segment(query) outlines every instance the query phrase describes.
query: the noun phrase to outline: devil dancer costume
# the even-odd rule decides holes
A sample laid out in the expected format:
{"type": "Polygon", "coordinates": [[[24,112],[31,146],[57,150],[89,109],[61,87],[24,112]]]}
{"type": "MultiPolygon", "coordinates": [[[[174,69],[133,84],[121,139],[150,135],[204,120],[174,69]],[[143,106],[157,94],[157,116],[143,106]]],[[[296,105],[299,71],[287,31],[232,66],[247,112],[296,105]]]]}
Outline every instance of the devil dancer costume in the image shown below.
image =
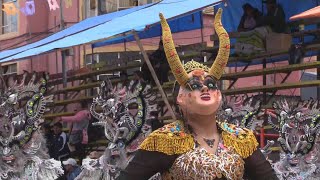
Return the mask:
{"type": "Polygon", "coordinates": [[[259,120],[258,117],[262,115],[263,115],[261,111],[261,101],[259,100],[258,99],[255,103],[253,97],[239,96],[233,96],[228,101],[225,97],[221,110],[218,113],[218,119],[224,120],[224,121],[228,123],[233,124],[239,127],[246,128],[253,130],[258,126],[262,126],[263,122],[263,119],[259,120]]]}
{"type": "Polygon", "coordinates": [[[83,172],[76,178],[83,180],[87,179],[94,180],[98,180],[102,179],[111,180],[117,177],[121,170],[125,168],[134,155],[142,141],[152,132],[152,123],[158,120],[156,96],[152,91],[152,87],[137,80],[132,80],[127,87],[119,84],[113,89],[110,81],[104,82],[101,85],[98,97],[94,99],[90,109],[92,116],[100,120],[93,125],[100,125],[104,127],[106,137],[109,143],[103,156],[98,159],[92,159],[88,158],[83,160],[83,172]],[[98,108],[102,108],[102,112],[98,112],[98,108]]]}
{"type": "Polygon", "coordinates": [[[274,112],[269,112],[270,115],[268,120],[275,130],[279,132],[280,137],[278,138],[282,151],[280,154],[280,161],[273,163],[272,165],[276,172],[279,179],[293,180],[298,179],[304,180],[305,179],[310,180],[315,179],[319,179],[320,175],[320,152],[319,154],[320,147],[319,142],[320,124],[319,122],[320,118],[319,101],[312,100],[304,102],[290,102],[284,100],[273,103],[274,112]],[[277,120],[277,124],[273,124],[272,117],[277,120]]]}
{"type": "Polygon", "coordinates": [[[48,103],[52,102],[53,96],[46,96],[48,75],[45,74],[43,78],[39,82],[35,82],[37,76],[34,74],[29,82],[25,86],[27,74],[25,73],[20,84],[15,83],[12,87],[7,88],[3,79],[3,88],[1,93],[0,114],[0,152],[1,156],[0,161],[0,180],[10,179],[15,180],[21,179],[34,180],[42,179],[51,180],[58,178],[63,172],[60,162],[49,158],[44,138],[39,130],[40,126],[43,122],[42,116],[47,109],[46,107],[48,103]]]}
{"type": "Polygon", "coordinates": [[[223,120],[219,121],[216,116],[221,103],[222,96],[217,87],[217,82],[221,76],[229,58],[230,46],[229,38],[221,23],[221,15],[222,11],[220,8],[215,18],[214,25],[220,41],[220,48],[215,61],[211,68],[194,61],[190,61],[183,66],[178,56],[174,46],[170,29],[164,17],[160,13],[163,39],[166,56],[172,71],[177,81],[180,86],[176,101],[181,111],[181,120],[175,122],[167,125],[153,132],[144,140],[135,156],[124,171],[122,171],[118,179],[123,180],[141,180],[150,178],[153,174],[160,173],[162,179],[166,180],[198,179],[242,179],[246,176],[253,179],[277,179],[270,165],[266,160],[261,151],[257,149],[258,144],[254,135],[251,130],[227,123],[223,120]],[[212,138],[201,136],[202,130],[197,129],[197,125],[205,121],[213,129],[203,126],[212,132],[212,138]]]}

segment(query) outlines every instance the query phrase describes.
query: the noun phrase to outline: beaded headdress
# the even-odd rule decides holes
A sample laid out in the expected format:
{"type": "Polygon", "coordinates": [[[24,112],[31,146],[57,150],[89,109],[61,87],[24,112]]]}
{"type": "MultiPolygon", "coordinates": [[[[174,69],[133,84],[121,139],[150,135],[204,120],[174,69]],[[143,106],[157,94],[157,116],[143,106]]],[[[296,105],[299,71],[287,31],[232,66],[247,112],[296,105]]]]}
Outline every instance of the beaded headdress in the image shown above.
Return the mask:
{"type": "Polygon", "coordinates": [[[273,103],[274,112],[269,112],[270,115],[268,119],[269,124],[271,124],[273,128],[279,132],[279,136],[278,141],[281,147],[282,151],[280,154],[280,158],[279,162],[271,163],[279,179],[289,179],[287,180],[303,178],[304,179],[317,179],[320,173],[319,164],[319,151],[320,147],[319,143],[320,125],[320,101],[312,100],[297,103],[294,101],[280,100],[273,103]],[[277,123],[273,123],[273,117],[277,118],[277,123]]]}
{"type": "Polygon", "coordinates": [[[152,86],[144,83],[138,80],[133,80],[124,86],[121,82],[114,88],[109,80],[102,83],[99,89],[98,96],[93,99],[90,110],[91,114],[99,121],[92,124],[103,126],[105,135],[108,140],[108,145],[103,156],[98,159],[92,159],[88,158],[83,161],[83,169],[81,174],[78,179],[84,180],[91,179],[101,179],[101,177],[107,177],[105,179],[112,179],[118,176],[121,169],[124,169],[132,156],[137,151],[140,144],[152,131],[152,124],[157,121],[158,107],[156,100],[156,95],[152,90],[152,86]]]}
{"type": "Polygon", "coordinates": [[[278,131],[280,136],[278,140],[283,151],[288,154],[293,155],[305,155],[311,151],[315,143],[316,139],[320,132],[320,115],[319,102],[312,100],[304,102],[299,102],[298,104],[292,101],[283,100],[272,103],[275,110],[275,115],[279,125],[273,123],[271,117],[269,117],[268,122],[272,125],[274,129],[278,131]],[[292,139],[296,139],[298,141],[292,141],[292,139]]]}
{"type": "Polygon", "coordinates": [[[214,24],[215,29],[218,35],[220,43],[219,44],[220,48],[219,49],[218,54],[211,68],[205,66],[197,62],[193,61],[186,63],[185,67],[183,66],[177,53],[174,45],[170,28],[164,16],[160,12],[160,15],[162,30],[164,50],[169,64],[173,74],[178,82],[181,86],[185,86],[188,80],[188,73],[196,69],[201,69],[207,72],[211,75],[218,80],[221,78],[224,68],[226,65],[229,57],[230,51],[230,40],[228,34],[222,25],[221,20],[222,9],[219,9],[215,17],[214,24]]]}
{"type": "Polygon", "coordinates": [[[218,111],[217,115],[218,119],[222,120],[228,123],[233,124],[239,127],[248,129],[255,130],[256,127],[262,125],[263,121],[264,120],[259,120],[258,116],[260,116],[261,112],[261,102],[260,100],[256,100],[255,101],[253,97],[243,96],[233,96],[229,98],[224,97],[222,106],[220,110],[218,111]]]}
{"type": "Polygon", "coordinates": [[[193,72],[192,71],[197,69],[201,69],[207,72],[211,71],[210,70],[210,68],[205,65],[195,61],[192,60],[190,61],[185,64],[184,63],[184,68],[187,73],[193,72]]]}
{"type": "Polygon", "coordinates": [[[22,79],[19,84],[16,80],[12,86],[7,87],[3,78],[1,76],[0,99],[0,179],[28,179],[32,180],[39,179],[45,179],[52,180],[58,178],[63,172],[60,161],[49,159],[45,140],[40,130],[41,125],[44,121],[43,116],[45,112],[49,110],[47,107],[49,103],[53,102],[53,95],[47,96],[48,87],[48,74],[44,74],[40,81],[36,81],[36,74],[33,74],[31,78],[28,82],[26,80],[28,75],[24,72],[22,79]]]}

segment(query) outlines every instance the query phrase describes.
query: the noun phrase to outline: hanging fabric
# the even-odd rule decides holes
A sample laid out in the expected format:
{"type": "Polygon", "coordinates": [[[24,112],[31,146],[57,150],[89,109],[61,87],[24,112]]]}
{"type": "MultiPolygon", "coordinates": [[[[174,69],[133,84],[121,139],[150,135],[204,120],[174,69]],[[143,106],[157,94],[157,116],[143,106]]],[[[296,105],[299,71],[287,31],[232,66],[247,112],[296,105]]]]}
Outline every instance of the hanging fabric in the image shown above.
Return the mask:
{"type": "Polygon", "coordinates": [[[16,15],[18,11],[18,10],[13,2],[9,2],[11,3],[5,3],[3,4],[3,8],[2,10],[8,15],[16,15]]]}
{"type": "Polygon", "coordinates": [[[60,8],[57,2],[57,0],[47,0],[47,3],[48,1],[50,11],[55,10],[59,8],[60,8]]]}
{"type": "Polygon", "coordinates": [[[27,1],[25,2],[25,6],[21,8],[20,9],[22,13],[26,16],[30,16],[34,14],[35,14],[35,4],[34,0],[30,0],[32,1],[27,1]]]}

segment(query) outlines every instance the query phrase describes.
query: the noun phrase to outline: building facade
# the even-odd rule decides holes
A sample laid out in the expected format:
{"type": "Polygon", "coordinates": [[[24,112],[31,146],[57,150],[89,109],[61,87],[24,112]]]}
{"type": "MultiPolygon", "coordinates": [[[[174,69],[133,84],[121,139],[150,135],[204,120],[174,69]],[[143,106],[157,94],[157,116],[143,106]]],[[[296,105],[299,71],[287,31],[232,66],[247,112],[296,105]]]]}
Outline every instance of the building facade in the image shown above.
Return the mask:
{"type": "MultiPolygon", "coordinates": [[[[129,8],[133,6],[154,2],[156,0],[70,0],[72,5],[67,5],[67,1],[56,0],[57,4],[61,7],[51,11],[47,0],[34,0],[35,8],[35,14],[28,16],[24,15],[21,11],[14,15],[7,15],[3,10],[1,19],[0,48],[1,51],[14,48],[37,41],[52,34],[61,30],[61,23],[65,29],[82,20],[95,16],[129,8]],[[61,20],[61,14],[63,18],[61,20]]],[[[61,53],[59,50],[53,52],[42,54],[17,61],[0,64],[4,69],[4,74],[9,74],[16,73],[20,74],[25,70],[30,72],[35,71],[46,71],[52,74],[61,73],[62,69],[61,60],[61,53]]],[[[91,62],[85,62],[85,56],[90,59],[92,53],[96,54],[112,52],[135,51],[139,50],[135,42],[129,42],[131,43],[121,44],[97,48],[93,52],[90,46],[83,46],[71,47],[69,55],[66,57],[68,70],[80,68],[91,62]]],[[[212,44],[209,37],[213,32],[213,17],[209,15],[204,17],[204,28],[201,30],[197,30],[175,34],[176,44],[181,45],[192,44],[202,42],[207,42],[212,44]]],[[[158,47],[159,38],[150,38],[142,41],[146,50],[154,50],[158,47]]],[[[2,0],[1,3],[8,3],[13,2],[18,9],[25,6],[25,0],[2,0]]]]}
{"type": "MultiPolygon", "coordinates": [[[[60,0],[56,0],[59,7],[54,10],[50,8],[47,0],[34,0],[35,8],[35,14],[27,16],[20,11],[14,15],[9,15],[2,10],[0,21],[1,26],[0,35],[0,50],[2,51],[17,47],[37,41],[54,33],[59,31],[63,28],[69,27],[78,22],[87,18],[125,9],[135,6],[155,2],[155,0],[67,0],[60,2],[60,0]]],[[[140,51],[135,41],[107,46],[93,49],[88,45],[72,47],[68,50],[68,56],[66,56],[67,70],[75,70],[80,69],[93,62],[107,61],[104,55],[119,53],[129,51],[140,51]]],[[[16,61],[9,62],[1,64],[5,75],[16,74],[20,74],[24,71],[32,72],[33,71],[45,71],[51,74],[57,74],[62,72],[61,50],[51,52],[16,61]]],[[[174,39],[177,46],[200,43],[205,43],[209,46],[214,46],[209,36],[214,33],[213,26],[214,17],[212,11],[206,9],[203,18],[203,28],[195,30],[184,32],[174,34],[174,39]]],[[[252,86],[262,86],[262,77],[253,77],[239,80],[234,87],[238,88],[252,86]]],[[[158,48],[159,37],[154,38],[143,39],[142,42],[146,50],[154,50],[158,48]]],[[[18,9],[25,7],[26,5],[24,0],[0,0],[1,5],[8,3],[14,3],[18,9]]],[[[269,75],[267,78],[267,84],[276,84],[281,82],[281,74],[269,75]]],[[[293,92],[292,90],[283,90],[280,94],[293,95],[300,95],[300,90],[298,89],[293,92]]],[[[289,80],[296,81],[300,76],[300,72],[291,74],[289,80]]],[[[239,71],[239,69],[231,68],[227,71],[232,72],[239,71]]],[[[261,66],[253,66],[249,69],[261,69],[261,66]]],[[[121,55],[117,54],[118,59],[121,59],[121,55]]],[[[273,65],[275,67],[282,63],[278,63],[273,65]]]]}

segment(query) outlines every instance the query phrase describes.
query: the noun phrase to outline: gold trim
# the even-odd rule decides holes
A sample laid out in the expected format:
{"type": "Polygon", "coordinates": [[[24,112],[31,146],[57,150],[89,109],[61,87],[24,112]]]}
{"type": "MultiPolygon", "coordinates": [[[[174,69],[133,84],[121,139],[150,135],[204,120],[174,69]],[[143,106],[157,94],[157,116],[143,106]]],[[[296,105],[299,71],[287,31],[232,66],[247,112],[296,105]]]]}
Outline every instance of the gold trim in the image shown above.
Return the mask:
{"type": "Polygon", "coordinates": [[[222,10],[220,7],[214,19],[214,24],[215,30],[219,38],[219,48],[217,56],[211,68],[209,73],[214,76],[217,80],[220,79],[223,73],[228,61],[230,53],[230,41],[228,33],[226,31],[223,26],[221,20],[222,10]]]}
{"type": "Polygon", "coordinates": [[[243,158],[246,158],[252,155],[254,151],[256,151],[259,144],[258,143],[255,136],[251,130],[244,128],[240,128],[232,124],[224,123],[219,122],[218,124],[222,130],[223,130],[221,135],[222,135],[223,142],[225,146],[232,149],[243,158]]]}
{"type": "Polygon", "coordinates": [[[187,62],[184,66],[184,68],[188,74],[189,73],[192,72],[194,70],[201,69],[205,71],[205,72],[209,72],[210,70],[207,66],[198,62],[192,60],[192,61],[187,62]]]}
{"type": "Polygon", "coordinates": [[[171,31],[169,26],[166,20],[163,15],[164,14],[159,14],[161,21],[162,33],[162,37],[164,49],[167,59],[167,60],[174,75],[176,79],[181,86],[185,86],[189,78],[188,79],[188,75],[183,66],[177,53],[175,46],[173,42],[171,31]]]}
{"type": "Polygon", "coordinates": [[[169,155],[183,154],[189,151],[194,148],[194,141],[191,135],[184,132],[183,126],[183,122],[177,121],[176,122],[166,125],[163,127],[151,133],[143,142],[140,146],[139,149],[150,151],[162,152],[163,153],[169,155]]]}

